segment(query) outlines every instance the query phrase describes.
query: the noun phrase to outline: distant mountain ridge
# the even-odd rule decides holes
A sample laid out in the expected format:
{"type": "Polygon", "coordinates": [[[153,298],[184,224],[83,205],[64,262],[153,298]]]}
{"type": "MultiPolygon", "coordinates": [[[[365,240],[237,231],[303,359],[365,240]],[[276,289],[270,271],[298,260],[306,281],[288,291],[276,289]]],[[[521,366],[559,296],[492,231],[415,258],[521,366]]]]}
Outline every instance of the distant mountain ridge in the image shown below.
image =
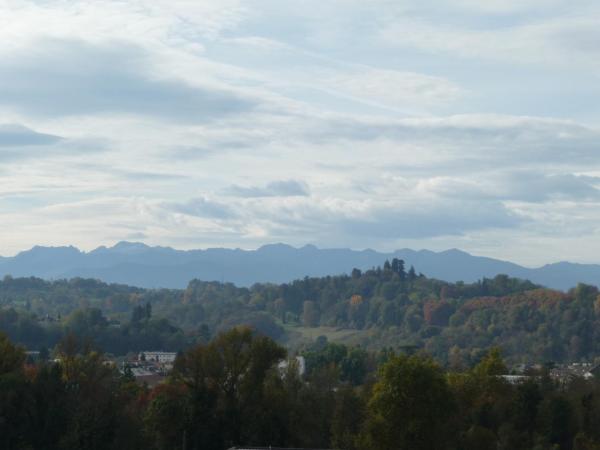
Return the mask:
{"type": "Polygon", "coordinates": [[[84,277],[148,288],[184,288],[190,280],[195,278],[207,281],[228,281],[240,286],[249,286],[257,282],[282,283],[307,276],[322,276],[350,273],[353,268],[366,269],[383,264],[386,259],[399,258],[405,260],[407,269],[412,264],[417,271],[431,277],[452,282],[459,281],[472,282],[485,277],[491,278],[500,273],[524,279],[552,288],[566,290],[581,282],[600,285],[600,265],[563,262],[545,265],[539,268],[526,268],[510,262],[472,255],[456,249],[439,252],[404,249],[388,253],[371,250],[329,249],[320,249],[312,245],[296,248],[283,244],[269,244],[254,250],[217,248],[184,251],[166,247],[152,247],[136,242],[120,242],[112,247],[101,247],[89,252],[83,252],[72,246],[64,247],[46,247],[36,246],[13,257],[0,257],[0,276],[10,275],[14,277],[33,276],[49,279],[84,277]]]}

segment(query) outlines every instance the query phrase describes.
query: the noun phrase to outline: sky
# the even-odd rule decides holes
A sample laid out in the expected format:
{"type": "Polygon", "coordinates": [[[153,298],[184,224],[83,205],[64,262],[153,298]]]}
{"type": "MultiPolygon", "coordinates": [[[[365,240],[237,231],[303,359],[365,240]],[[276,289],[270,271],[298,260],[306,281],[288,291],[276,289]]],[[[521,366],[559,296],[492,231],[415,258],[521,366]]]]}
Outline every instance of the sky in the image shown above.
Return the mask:
{"type": "Polygon", "coordinates": [[[405,248],[440,250],[454,248],[532,266],[563,260],[600,263],[600,3],[594,0],[295,0],[2,0],[0,8],[0,255],[9,256],[36,245],[73,245],[85,250],[126,240],[185,249],[213,247],[256,248],[266,243],[386,250],[405,248]]]}

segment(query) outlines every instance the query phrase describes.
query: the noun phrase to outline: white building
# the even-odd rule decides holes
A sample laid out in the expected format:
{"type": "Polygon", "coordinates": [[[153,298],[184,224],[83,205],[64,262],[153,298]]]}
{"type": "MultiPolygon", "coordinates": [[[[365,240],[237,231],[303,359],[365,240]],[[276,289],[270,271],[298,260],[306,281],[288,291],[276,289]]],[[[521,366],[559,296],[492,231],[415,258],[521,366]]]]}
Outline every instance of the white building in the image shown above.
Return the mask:
{"type": "Polygon", "coordinates": [[[173,352],[153,351],[144,351],[139,354],[138,359],[141,360],[152,361],[162,363],[172,363],[175,361],[177,353],[173,352]]]}
{"type": "Polygon", "coordinates": [[[294,360],[290,361],[288,360],[284,360],[279,363],[278,366],[279,369],[282,374],[286,372],[291,362],[295,363],[298,373],[298,375],[303,376],[306,371],[306,364],[304,356],[296,356],[294,360]]]}

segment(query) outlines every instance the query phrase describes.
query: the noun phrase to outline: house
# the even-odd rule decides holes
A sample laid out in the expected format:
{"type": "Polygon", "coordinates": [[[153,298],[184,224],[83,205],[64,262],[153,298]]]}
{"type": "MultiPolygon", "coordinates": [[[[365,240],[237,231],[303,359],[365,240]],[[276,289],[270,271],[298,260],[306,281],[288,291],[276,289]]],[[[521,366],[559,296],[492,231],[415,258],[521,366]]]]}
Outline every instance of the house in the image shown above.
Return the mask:
{"type": "Polygon", "coordinates": [[[138,359],[141,360],[157,362],[162,363],[174,363],[175,359],[176,359],[177,353],[173,352],[153,351],[144,351],[139,354],[138,359]]]}
{"type": "Polygon", "coordinates": [[[167,372],[160,367],[152,364],[142,364],[134,363],[130,365],[123,362],[119,370],[123,374],[127,374],[128,372],[134,377],[136,382],[141,385],[145,384],[150,387],[154,387],[167,379],[167,372]]]}
{"type": "Polygon", "coordinates": [[[304,356],[296,356],[295,359],[289,360],[283,360],[278,364],[278,368],[281,374],[284,374],[287,370],[290,364],[291,363],[295,364],[297,368],[298,374],[299,376],[303,376],[306,371],[306,362],[304,356]]]}
{"type": "Polygon", "coordinates": [[[501,375],[500,377],[510,384],[514,385],[523,383],[530,379],[532,377],[525,375],[501,375]]]}
{"type": "Polygon", "coordinates": [[[132,368],[131,370],[134,376],[136,381],[140,384],[145,384],[151,388],[165,381],[166,377],[162,374],[157,372],[148,370],[143,368],[132,368]]]}
{"type": "Polygon", "coordinates": [[[574,363],[567,365],[561,365],[554,368],[550,371],[550,376],[557,381],[564,383],[577,378],[582,378],[588,380],[598,376],[600,376],[600,365],[596,365],[589,363],[574,363]]]}

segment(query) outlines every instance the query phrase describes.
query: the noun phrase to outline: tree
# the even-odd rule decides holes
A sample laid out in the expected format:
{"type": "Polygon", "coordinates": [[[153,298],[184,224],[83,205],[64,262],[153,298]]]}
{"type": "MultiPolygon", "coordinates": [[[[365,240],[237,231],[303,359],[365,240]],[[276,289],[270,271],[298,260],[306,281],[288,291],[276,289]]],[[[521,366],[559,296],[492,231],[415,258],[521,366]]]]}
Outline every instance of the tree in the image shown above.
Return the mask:
{"type": "Polygon", "coordinates": [[[410,282],[414,281],[417,277],[416,270],[415,272],[414,266],[411,265],[410,269],[409,269],[407,277],[410,282]]]}
{"type": "MultiPolygon", "coordinates": [[[[183,444],[184,438],[188,440],[194,440],[192,436],[187,435],[187,430],[190,421],[189,414],[189,394],[184,384],[164,384],[155,388],[150,395],[149,402],[144,418],[145,432],[150,438],[157,450],[166,450],[186,448],[183,444]]],[[[206,424],[205,423],[200,422],[196,425],[200,428],[206,424]]],[[[213,447],[209,444],[205,448],[209,449],[213,447]]],[[[191,445],[187,448],[193,448],[191,445]]]]}
{"type": "Polygon", "coordinates": [[[364,421],[365,411],[366,406],[362,398],[358,395],[352,387],[348,386],[344,386],[336,392],[335,405],[332,420],[332,447],[347,450],[360,450],[359,436],[361,427],[364,421]]]}
{"type": "Polygon", "coordinates": [[[29,425],[34,432],[28,434],[34,449],[45,450],[58,449],[69,424],[68,421],[71,410],[68,400],[69,393],[66,389],[66,385],[62,377],[62,371],[60,364],[49,364],[40,367],[31,386],[32,396],[32,401],[29,407],[30,415],[29,425]]]}
{"type": "Polygon", "coordinates": [[[302,318],[304,326],[309,327],[315,327],[319,325],[319,313],[317,304],[313,301],[305,301],[303,305],[303,313],[302,318]]]}
{"type": "Polygon", "coordinates": [[[68,370],[63,376],[68,394],[66,398],[69,415],[66,431],[61,440],[64,449],[80,449],[99,450],[105,448],[111,448],[115,442],[119,427],[122,422],[118,416],[123,405],[118,402],[118,386],[115,369],[105,364],[103,356],[99,352],[91,351],[73,356],[61,355],[63,370],[68,370]]]}
{"type": "Polygon", "coordinates": [[[12,343],[4,333],[0,332],[0,375],[4,375],[21,371],[25,360],[25,354],[23,350],[12,343]]]}
{"type": "Polygon", "coordinates": [[[391,268],[394,273],[398,274],[401,280],[404,280],[406,277],[405,267],[405,263],[402,259],[394,258],[392,261],[391,268]]]}
{"type": "Polygon", "coordinates": [[[475,368],[474,373],[479,376],[494,376],[503,375],[507,373],[507,369],[501,355],[501,350],[497,347],[492,347],[488,352],[475,368]]]}
{"type": "Polygon", "coordinates": [[[582,283],[578,283],[576,287],[574,288],[573,292],[575,299],[581,302],[589,303],[593,303],[596,299],[598,295],[598,288],[595,286],[589,285],[582,283]]]}
{"type": "Polygon", "coordinates": [[[444,327],[448,325],[450,317],[453,313],[454,309],[448,302],[444,301],[429,301],[424,304],[424,309],[423,313],[425,321],[430,325],[436,326],[440,326],[444,327]]]}
{"type": "Polygon", "coordinates": [[[23,350],[14,345],[4,334],[0,332],[0,448],[7,449],[16,449],[25,447],[28,416],[27,406],[30,402],[28,385],[23,375],[23,364],[26,358],[23,350]]]}
{"type": "Polygon", "coordinates": [[[431,360],[413,356],[409,357],[402,355],[393,357],[381,367],[378,380],[373,389],[373,394],[368,405],[368,417],[363,442],[366,447],[375,450],[438,450],[451,447],[453,437],[448,425],[455,406],[454,400],[442,369],[431,360]]]}
{"type": "Polygon", "coordinates": [[[575,433],[575,420],[572,407],[568,400],[563,395],[558,395],[546,400],[540,407],[540,420],[542,429],[544,434],[549,440],[553,444],[559,445],[561,449],[569,449],[575,433]]]}
{"type": "Polygon", "coordinates": [[[269,432],[269,427],[263,427],[259,419],[274,406],[266,400],[266,384],[271,375],[276,373],[276,364],[287,355],[285,350],[268,337],[256,335],[250,328],[238,327],[219,335],[207,345],[199,345],[191,349],[178,358],[174,370],[174,379],[182,381],[189,389],[190,414],[198,419],[190,422],[194,425],[187,429],[188,439],[199,443],[197,448],[210,449],[223,449],[224,445],[253,444],[264,444],[265,434],[269,432]],[[221,438],[206,442],[201,433],[218,429],[222,429],[221,438]],[[202,429],[197,427],[198,423],[203,423],[202,429]]]}
{"type": "Polygon", "coordinates": [[[149,312],[147,308],[141,305],[138,305],[133,308],[131,315],[131,319],[130,320],[132,324],[136,324],[140,322],[147,317],[147,313],[149,312]]]}
{"type": "Polygon", "coordinates": [[[350,382],[352,385],[357,386],[362,384],[367,374],[368,367],[367,366],[367,361],[368,355],[366,351],[359,348],[352,348],[340,362],[341,380],[350,382]]]}

